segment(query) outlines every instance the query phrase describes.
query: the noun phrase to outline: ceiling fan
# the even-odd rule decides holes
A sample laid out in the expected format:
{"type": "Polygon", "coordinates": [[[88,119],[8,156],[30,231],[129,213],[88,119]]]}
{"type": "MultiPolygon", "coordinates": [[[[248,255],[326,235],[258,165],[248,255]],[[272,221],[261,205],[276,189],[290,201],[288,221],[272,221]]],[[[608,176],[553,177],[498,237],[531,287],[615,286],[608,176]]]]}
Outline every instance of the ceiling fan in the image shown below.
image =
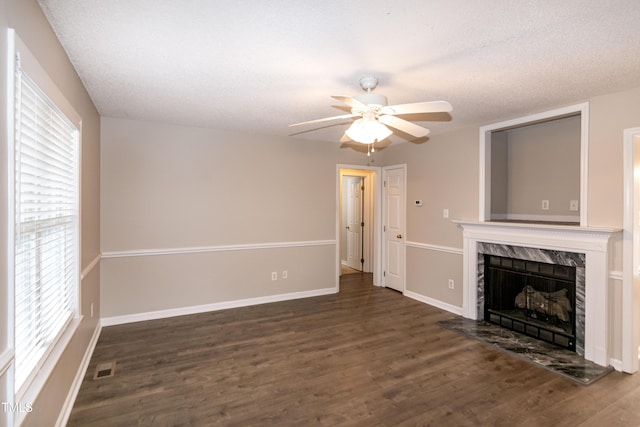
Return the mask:
{"type": "Polygon", "coordinates": [[[366,93],[355,97],[343,96],[331,96],[351,107],[351,113],[292,124],[288,127],[318,123],[335,120],[359,117],[352,124],[340,141],[345,143],[350,140],[371,145],[370,151],[373,151],[373,144],[386,138],[394,133],[387,127],[393,128],[418,138],[427,136],[430,130],[397,116],[402,115],[425,113],[448,112],[452,111],[452,106],[446,101],[421,102],[388,106],[386,96],[372,93],[378,83],[378,78],[371,76],[367,76],[360,79],[359,84],[366,93]]]}

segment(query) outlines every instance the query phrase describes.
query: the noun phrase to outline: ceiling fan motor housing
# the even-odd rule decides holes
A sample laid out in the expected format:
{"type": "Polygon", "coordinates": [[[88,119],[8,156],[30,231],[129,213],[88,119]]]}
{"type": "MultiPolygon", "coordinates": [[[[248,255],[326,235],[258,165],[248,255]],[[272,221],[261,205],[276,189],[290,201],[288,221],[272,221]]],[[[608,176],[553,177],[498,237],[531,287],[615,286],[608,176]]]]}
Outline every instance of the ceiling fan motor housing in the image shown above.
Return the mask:
{"type": "Polygon", "coordinates": [[[372,93],[372,90],[376,88],[378,83],[378,78],[371,76],[366,76],[361,78],[359,82],[362,89],[368,92],[354,98],[364,104],[369,106],[376,110],[382,107],[387,105],[387,98],[382,95],[372,93]]]}
{"type": "Polygon", "coordinates": [[[382,107],[387,105],[387,98],[383,95],[371,93],[367,93],[355,97],[357,100],[366,105],[373,106],[378,106],[382,107]]]}

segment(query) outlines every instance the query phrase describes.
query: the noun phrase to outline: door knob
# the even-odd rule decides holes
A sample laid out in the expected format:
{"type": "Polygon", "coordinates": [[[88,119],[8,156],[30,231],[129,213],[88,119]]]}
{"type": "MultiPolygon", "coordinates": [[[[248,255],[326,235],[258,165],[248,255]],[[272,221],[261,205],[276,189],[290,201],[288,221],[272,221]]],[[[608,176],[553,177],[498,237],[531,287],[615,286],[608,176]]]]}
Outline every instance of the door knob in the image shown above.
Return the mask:
{"type": "Polygon", "coordinates": [[[402,234],[398,234],[396,237],[399,239],[403,238],[402,237],[402,234]]]}
{"type": "Polygon", "coordinates": [[[350,230],[350,227],[348,226],[345,227],[347,228],[345,229],[350,230]]]}

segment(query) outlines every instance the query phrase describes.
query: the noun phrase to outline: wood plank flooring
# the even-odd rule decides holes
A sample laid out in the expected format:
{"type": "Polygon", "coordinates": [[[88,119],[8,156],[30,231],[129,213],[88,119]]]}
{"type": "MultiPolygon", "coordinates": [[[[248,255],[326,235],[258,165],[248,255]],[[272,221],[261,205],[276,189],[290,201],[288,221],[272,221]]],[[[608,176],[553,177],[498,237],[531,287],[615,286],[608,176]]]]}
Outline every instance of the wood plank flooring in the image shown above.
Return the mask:
{"type": "Polygon", "coordinates": [[[349,267],[345,265],[341,265],[341,275],[352,274],[358,274],[363,272],[350,267],[349,267]]]}
{"type": "Polygon", "coordinates": [[[587,387],[434,324],[454,315],[405,297],[395,291],[371,286],[371,274],[343,275],[339,294],[103,328],[68,424],[76,426],[404,426],[640,426],[640,376],[615,372],[587,387]],[[116,360],[115,376],[93,380],[97,364],[116,360]]]}

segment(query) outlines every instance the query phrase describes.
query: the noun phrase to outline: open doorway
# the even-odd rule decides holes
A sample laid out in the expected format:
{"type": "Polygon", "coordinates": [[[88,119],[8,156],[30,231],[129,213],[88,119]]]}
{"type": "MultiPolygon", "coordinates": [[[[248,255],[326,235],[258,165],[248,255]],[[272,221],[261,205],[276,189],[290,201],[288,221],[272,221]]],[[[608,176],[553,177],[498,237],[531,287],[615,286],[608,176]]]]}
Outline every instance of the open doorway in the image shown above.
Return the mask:
{"type": "Polygon", "coordinates": [[[373,235],[374,213],[373,199],[374,191],[374,178],[375,172],[371,170],[340,168],[340,193],[339,216],[340,220],[339,233],[340,259],[341,273],[353,271],[369,273],[373,272],[373,235]]]}
{"type": "Polygon", "coordinates": [[[370,222],[369,218],[365,218],[366,206],[368,199],[365,195],[365,177],[348,175],[344,174],[341,179],[341,233],[340,237],[341,257],[341,275],[357,272],[366,272],[365,267],[365,255],[369,258],[369,248],[365,246],[366,229],[364,225],[370,222]]]}
{"type": "Polygon", "coordinates": [[[347,225],[343,219],[342,176],[363,177],[364,189],[364,202],[363,215],[364,219],[362,252],[364,261],[361,265],[365,273],[373,273],[373,286],[382,286],[381,280],[382,274],[381,266],[382,258],[380,245],[381,239],[382,222],[380,199],[380,194],[382,190],[382,184],[381,180],[382,168],[374,166],[366,166],[337,164],[336,169],[336,276],[336,283],[340,283],[343,252],[346,256],[346,247],[343,235],[347,225]]]}

